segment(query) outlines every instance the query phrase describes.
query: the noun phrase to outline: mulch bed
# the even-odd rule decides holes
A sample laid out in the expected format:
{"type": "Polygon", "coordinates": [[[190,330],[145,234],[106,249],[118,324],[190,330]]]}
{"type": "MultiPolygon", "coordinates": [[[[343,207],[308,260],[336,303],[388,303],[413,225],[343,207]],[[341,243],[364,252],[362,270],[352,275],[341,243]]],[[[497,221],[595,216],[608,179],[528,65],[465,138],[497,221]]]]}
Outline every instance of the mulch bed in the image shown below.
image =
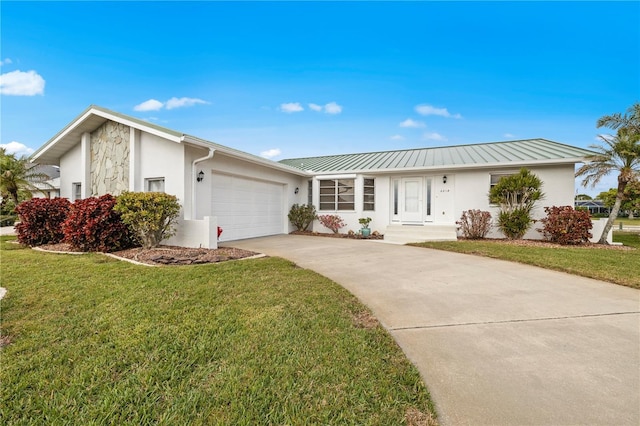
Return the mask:
{"type": "Polygon", "coordinates": [[[458,241],[472,241],[496,243],[505,245],[537,247],[558,248],[569,248],[592,249],[619,250],[635,250],[634,247],[619,245],[608,245],[592,243],[590,242],[578,245],[563,245],[542,240],[532,240],[528,239],[514,240],[494,238],[488,238],[477,240],[467,239],[462,237],[458,237],[458,241]]]}
{"type": "Polygon", "coordinates": [[[370,236],[364,237],[358,233],[353,232],[349,233],[323,233],[308,231],[294,231],[289,234],[291,235],[295,235],[314,236],[334,238],[362,239],[377,240],[384,240],[384,235],[377,232],[376,231],[372,232],[370,236]]]}
{"type": "MultiPolygon", "coordinates": [[[[260,253],[253,252],[231,247],[221,247],[217,249],[193,248],[187,248],[175,246],[160,246],[153,249],[144,249],[140,247],[114,252],[109,254],[117,257],[132,260],[151,265],[191,265],[212,263],[216,263],[256,256],[260,253]]],[[[69,244],[61,243],[60,244],[44,245],[38,248],[48,251],[67,252],[75,252],[69,244]]]]}

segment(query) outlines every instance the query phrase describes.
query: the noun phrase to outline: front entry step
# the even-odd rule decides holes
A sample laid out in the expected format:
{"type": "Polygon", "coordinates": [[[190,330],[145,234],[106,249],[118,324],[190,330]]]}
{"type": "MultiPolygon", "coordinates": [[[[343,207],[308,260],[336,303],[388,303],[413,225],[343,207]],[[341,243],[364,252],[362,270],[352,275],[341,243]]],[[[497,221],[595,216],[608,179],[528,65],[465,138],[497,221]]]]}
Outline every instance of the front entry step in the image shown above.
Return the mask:
{"type": "Polygon", "coordinates": [[[457,240],[457,235],[456,231],[457,227],[455,224],[448,225],[444,224],[427,224],[423,225],[388,225],[384,234],[384,241],[399,244],[405,244],[413,242],[438,241],[453,241],[457,240]]]}

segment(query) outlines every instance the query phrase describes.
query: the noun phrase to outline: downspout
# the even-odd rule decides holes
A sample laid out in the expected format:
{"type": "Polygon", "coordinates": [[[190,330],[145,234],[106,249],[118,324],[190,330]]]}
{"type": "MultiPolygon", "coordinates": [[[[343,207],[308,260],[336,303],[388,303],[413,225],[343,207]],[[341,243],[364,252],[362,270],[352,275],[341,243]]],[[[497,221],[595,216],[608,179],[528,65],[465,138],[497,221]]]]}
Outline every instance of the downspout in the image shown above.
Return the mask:
{"type": "Polygon", "coordinates": [[[196,205],[197,207],[196,198],[196,186],[198,182],[196,181],[197,175],[196,169],[196,165],[201,162],[213,158],[215,151],[213,148],[209,148],[209,153],[204,157],[196,159],[192,163],[192,192],[191,197],[192,201],[191,216],[192,221],[196,219],[196,205]]]}

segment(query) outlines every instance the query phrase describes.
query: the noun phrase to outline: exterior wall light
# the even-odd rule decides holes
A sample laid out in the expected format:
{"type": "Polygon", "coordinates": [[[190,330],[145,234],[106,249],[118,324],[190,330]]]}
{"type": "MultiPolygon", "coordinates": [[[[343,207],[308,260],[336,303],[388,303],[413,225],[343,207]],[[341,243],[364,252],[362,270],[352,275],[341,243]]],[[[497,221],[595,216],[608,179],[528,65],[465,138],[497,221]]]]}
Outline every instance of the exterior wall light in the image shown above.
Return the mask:
{"type": "Polygon", "coordinates": [[[298,194],[299,193],[299,189],[297,186],[294,191],[294,194],[298,194]]]}
{"type": "Polygon", "coordinates": [[[447,182],[447,177],[445,174],[443,177],[443,184],[446,184],[447,182]]]}
{"type": "Polygon", "coordinates": [[[197,182],[201,182],[204,178],[204,173],[202,170],[198,173],[197,178],[197,182]]]}

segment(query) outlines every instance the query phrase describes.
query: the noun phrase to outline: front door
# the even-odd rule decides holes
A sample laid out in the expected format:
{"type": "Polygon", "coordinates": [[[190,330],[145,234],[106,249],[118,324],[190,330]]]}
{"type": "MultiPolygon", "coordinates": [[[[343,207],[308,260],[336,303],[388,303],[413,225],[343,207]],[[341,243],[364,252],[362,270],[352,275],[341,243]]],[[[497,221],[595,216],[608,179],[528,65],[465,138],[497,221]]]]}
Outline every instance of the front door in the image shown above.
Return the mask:
{"type": "Polygon", "coordinates": [[[400,218],[402,223],[422,223],[423,219],[423,193],[422,195],[423,178],[419,177],[414,178],[401,178],[400,205],[400,218]]]}

